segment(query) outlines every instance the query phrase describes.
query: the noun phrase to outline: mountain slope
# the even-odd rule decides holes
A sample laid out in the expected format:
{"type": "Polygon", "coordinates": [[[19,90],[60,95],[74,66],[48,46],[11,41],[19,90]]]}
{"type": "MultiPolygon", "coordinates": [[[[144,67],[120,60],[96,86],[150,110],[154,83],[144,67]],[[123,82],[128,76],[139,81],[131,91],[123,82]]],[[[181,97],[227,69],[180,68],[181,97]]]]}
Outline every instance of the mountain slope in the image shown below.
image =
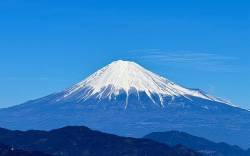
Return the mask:
{"type": "Polygon", "coordinates": [[[175,146],[179,144],[181,144],[192,149],[201,153],[205,156],[249,156],[250,154],[249,152],[245,151],[237,146],[227,145],[229,144],[223,143],[216,143],[206,139],[194,136],[191,135],[183,132],[175,131],[170,131],[168,132],[157,132],[151,133],[145,136],[144,138],[153,140],[159,142],[164,143],[171,146],[175,146]]]}
{"type": "Polygon", "coordinates": [[[29,151],[32,150],[41,151],[50,154],[64,156],[119,156],[146,156],[153,156],[157,155],[162,156],[199,156],[196,153],[182,146],[170,147],[166,145],[149,140],[145,139],[138,139],[121,137],[109,134],[102,133],[97,131],[93,131],[85,127],[66,127],[50,131],[28,131],[24,132],[20,131],[11,131],[4,129],[0,129],[0,142],[5,144],[14,146],[16,148],[25,150],[29,151]]]}
{"type": "Polygon", "coordinates": [[[11,147],[5,145],[1,145],[0,143],[0,156],[51,156],[51,155],[40,153],[42,152],[33,152],[20,150],[16,149],[12,149],[11,147]]]}
{"type": "Polygon", "coordinates": [[[126,103],[125,108],[127,108],[129,94],[135,93],[139,101],[140,97],[140,92],[144,92],[150,100],[154,103],[159,103],[164,107],[164,101],[165,97],[187,97],[192,96],[201,98],[213,101],[222,102],[226,102],[219,99],[206,94],[199,90],[193,90],[182,87],[158,75],[153,73],[137,64],[133,62],[119,60],[112,63],[99,70],[93,74],[85,80],[75,85],[71,88],[64,91],[62,97],[58,99],[59,101],[71,98],[81,100],[87,100],[90,98],[97,97],[98,99],[102,99],[109,98],[110,100],[118,95],[122,92],[126,92],[126,103]]]}
{"type": "Polygon", "coordinates": [[[0,110],[0,126],[5,128],[22,130],[35,129],[48,130],[69,125],[85,125],[93,129],[125,136],[141,137],[151,132],[157,131],[178,130],[188,132],[195,135],[204,137],[219,142],[223,141],[232,144],[236,144],[246,148],[250,147],[250,116],[250,112],[233,106],[223,100],[209,95],[198,89],[188,89],[169,80],[151,72],[135,63],[126,61],[116,61],[101,69],[86,79],[71,87],[60,92],[54,93],[45,97],[27,102],[13,107],[0,110]]]}

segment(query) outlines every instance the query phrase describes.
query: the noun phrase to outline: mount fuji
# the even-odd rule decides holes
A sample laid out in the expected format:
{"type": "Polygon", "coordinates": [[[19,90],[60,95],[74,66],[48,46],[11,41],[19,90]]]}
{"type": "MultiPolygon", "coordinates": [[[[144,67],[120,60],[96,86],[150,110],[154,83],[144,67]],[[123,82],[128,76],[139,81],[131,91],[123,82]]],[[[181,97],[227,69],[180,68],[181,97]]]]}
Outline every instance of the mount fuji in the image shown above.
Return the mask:
{"type": "Polygon", "coordinates": [[[192,89],[186,88],[154,73],[133,62],[118,60],[104,67],[93,74],[86,79],[71,87],[60,92],[54,93],[45,97],[27,102],[16,106],[0,110],[0,127],[19,130],[36,129],[46,130],[71,125],[84,125],[94,129],[110,133],[126,136],[140,137],[152,132],[158,131],[177,130],[184,131],[194,135],[208,138],[214,141],[223,141],[245,147],[250,147],[250,111],[234,106],[230,103],[222,99],[210,95],[199,89],[192,89]]]}

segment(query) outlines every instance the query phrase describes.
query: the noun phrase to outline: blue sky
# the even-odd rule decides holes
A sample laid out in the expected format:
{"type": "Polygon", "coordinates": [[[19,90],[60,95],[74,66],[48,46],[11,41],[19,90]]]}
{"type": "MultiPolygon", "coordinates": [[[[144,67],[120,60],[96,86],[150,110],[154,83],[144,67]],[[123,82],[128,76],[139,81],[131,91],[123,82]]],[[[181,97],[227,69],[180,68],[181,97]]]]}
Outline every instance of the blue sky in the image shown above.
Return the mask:
{"type": "Polygon", "coordinates": [[[250,2],[244,1],[219,1],[212,0],[196,1],[192,0],[186,1],[170,1],[166,0],[162,1],[157,0],[151,1],[136,1],[132,0],[120,1],[74,0],[70,1],[62,0],[38,0],[34,1],[28,0],[1,0],[0,5],[0,107],[6,107],[43,96],[53,92],[62,90],[83,79],[99,68],[115,60],[120,59],[135,61],[149,69],[179,84],[192,88],[200,88],[211,94],[230,100],[235,104],[250,109],[250,2]]]}

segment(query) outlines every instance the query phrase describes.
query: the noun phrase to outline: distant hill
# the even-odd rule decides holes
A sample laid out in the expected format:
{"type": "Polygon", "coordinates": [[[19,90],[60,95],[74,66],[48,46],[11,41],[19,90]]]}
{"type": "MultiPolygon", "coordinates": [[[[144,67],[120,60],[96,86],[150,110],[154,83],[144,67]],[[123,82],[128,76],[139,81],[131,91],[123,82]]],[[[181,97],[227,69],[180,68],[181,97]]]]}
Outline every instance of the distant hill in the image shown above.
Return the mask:
{"type": "Polygon", "coordinates": [[[156,142],[151,140],[145,139],[137,139],[133,138],[121,137],[96,131],[91,130],[86,127],[66,127],[50,131],[34,131],[36,130],[28,131],[13,131],[5,129],[0,129],[0,143],[12,146],[17,149],[21,149],[27,151],[39,151],[50,154],[54,155],[67,156],[198,156],[199,154],[180,145],[174,147],[170,147],[164,144],[156,142]]]}
{"type": "Polygon", "coordinates": [[[0,156],[52,156],[50,155],[39,152],[23,151],[24,150],[13,149],[12,147],[0,144],[0,156]]]}
{"type": "Polygon", "coordinates": [[[201,153],[206,156],[250,156],[250,150],[246,151],[237,146],[233,146],[225,143],[216,143],[206,139],[199,137],[194,136],[183,132],[175,131],[170,131],[168,132],[156,132],[149,134],[144,137],[145,138],[164,143],[171,146],[175,146],[179,144],[181,144],[185,146],[201,153]]]}

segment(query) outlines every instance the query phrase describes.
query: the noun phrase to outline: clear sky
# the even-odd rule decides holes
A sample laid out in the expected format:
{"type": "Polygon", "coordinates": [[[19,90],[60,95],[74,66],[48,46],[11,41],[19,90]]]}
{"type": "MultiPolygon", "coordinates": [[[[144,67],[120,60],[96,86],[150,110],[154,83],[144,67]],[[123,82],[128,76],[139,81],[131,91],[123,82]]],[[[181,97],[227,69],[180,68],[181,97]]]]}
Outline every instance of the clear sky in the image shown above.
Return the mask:
{"type": "Polygon", "coordinates": [[[236,105],[250,109],[250,2],[239,0],[196,0],[175,1],[165,0],[138,1],[134,0],[99,0],[34,0],[0,0],[0,107],[6,107],[18,104],[28,100],[44,96],[53,92],[62,90],[83,79],[101,67],[117,59],[130,60],[135,61],[149,69],[179,84],[192,88],[200,88],[213,95],[230,100],[236,105]]]}

